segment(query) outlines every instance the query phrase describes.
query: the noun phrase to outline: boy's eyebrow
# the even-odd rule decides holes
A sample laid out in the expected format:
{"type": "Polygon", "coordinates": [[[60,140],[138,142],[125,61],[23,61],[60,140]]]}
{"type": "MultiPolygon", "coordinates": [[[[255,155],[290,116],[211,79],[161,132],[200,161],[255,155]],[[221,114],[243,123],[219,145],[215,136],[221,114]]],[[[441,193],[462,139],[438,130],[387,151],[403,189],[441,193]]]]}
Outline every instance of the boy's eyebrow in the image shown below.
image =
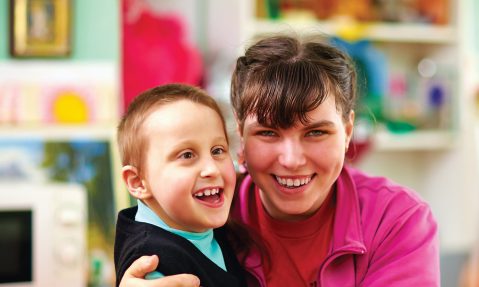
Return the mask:
{"type": "MultiPolygon", "coordinates": [[[[184,140],[177,141],[172,147],[172,149],[182,149],[190,147],[195,147],[199,144],[198,143],[196,139],[182,139],[184,140]]],[[[212,142],[216,142],[227,143],[227,141],[226,136],[217,136],[212,139],[212,142]]]]}

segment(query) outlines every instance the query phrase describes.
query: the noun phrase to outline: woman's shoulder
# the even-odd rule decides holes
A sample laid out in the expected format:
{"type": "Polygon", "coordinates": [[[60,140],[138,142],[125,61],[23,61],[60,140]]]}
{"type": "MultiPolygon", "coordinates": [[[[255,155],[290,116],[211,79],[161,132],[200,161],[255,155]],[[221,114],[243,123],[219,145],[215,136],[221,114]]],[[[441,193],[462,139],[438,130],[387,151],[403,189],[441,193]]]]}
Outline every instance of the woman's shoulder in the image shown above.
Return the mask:
{"type": "Polygon", "coordinates": [[[359,201],[371,200],[378,201],[392,201],[396,202],[399,201],[407,205],[427,205],[424,199],[414,190],[404,185],[402,185],[384,176],[380,176],[372,175],[351,167],[345,167],[346,179],[342,176],[345,181],[351,181],[352,184],[357,193],[359,201]]]}
{"type": "Polygon", "coordinates": [[[437,225],[435,218],[428,203],[420,197],[420,195],[413,190],[397,183],[385,177],[373,176],[349,167],[346,172],[353,184],[357,200],[357,205],[361,222],[364,238],[368,245],[372,244],[372,240],[385,238],[393,229],[398,230],[405,225],[412,236],[430,232],[434,233],[437,225]]]}

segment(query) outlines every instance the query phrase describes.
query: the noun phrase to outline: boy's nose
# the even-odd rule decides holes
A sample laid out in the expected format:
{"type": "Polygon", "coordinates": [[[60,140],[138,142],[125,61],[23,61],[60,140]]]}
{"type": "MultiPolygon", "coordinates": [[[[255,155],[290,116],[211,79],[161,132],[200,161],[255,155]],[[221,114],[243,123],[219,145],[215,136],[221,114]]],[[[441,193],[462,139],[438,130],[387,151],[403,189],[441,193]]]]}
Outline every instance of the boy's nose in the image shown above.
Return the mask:
{"type": "Polygon", "coordinates": [[[302,166],[306,163],[306,158],[304,154],[303,148],[300,143],[297,143],[293,141],[286,141],[280,147],[280,153],[278,159],[279,163],[286,168],[294,170],[302,166]]]}
{"type": "Polygon", "coordinates": [[[205,159],[205,161],[202,168],[200,172],[200,176],[203,177],[207,177],[216,176],[219,174],[219,170],[217,165],[214,159],[210,158],[209,159],[205,159]]]}

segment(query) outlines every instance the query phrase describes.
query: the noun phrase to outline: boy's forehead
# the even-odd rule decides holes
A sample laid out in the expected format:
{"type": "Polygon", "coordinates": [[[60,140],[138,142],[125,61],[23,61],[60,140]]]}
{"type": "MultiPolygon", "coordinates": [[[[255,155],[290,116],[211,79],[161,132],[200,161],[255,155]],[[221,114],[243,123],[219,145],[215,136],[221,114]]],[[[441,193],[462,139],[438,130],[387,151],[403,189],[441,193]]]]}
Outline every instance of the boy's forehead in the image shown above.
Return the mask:
{"type": "Polygon", "coordinates": [[[184,128],[186,129],[190,126],[194,125],[198,129],[208,129],[209,125],[202,125],[203,122],[210,121],[218,121],[223,127],[223,122],[220,115],[213,109],[205,105],[187,100],[181,100],[168,103],[152,108],[146,117],[143,123],[143,127],[147,130],[167,130],[170,128],[184,128]]]}

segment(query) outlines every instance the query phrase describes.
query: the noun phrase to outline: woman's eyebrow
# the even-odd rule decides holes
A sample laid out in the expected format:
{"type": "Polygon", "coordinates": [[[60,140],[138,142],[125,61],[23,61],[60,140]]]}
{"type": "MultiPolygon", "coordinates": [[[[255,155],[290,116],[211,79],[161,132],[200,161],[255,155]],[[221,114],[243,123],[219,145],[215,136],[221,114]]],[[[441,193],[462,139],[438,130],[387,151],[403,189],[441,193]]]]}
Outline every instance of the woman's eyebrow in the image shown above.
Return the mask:
{"type": "Polygon", "coordinates": [[[320,120],[320,121],[309,123],[304,126],[304,129],[324,128],[331,128],[335,127],[335,123],[331,121],[327,120],[320,120]]]}

